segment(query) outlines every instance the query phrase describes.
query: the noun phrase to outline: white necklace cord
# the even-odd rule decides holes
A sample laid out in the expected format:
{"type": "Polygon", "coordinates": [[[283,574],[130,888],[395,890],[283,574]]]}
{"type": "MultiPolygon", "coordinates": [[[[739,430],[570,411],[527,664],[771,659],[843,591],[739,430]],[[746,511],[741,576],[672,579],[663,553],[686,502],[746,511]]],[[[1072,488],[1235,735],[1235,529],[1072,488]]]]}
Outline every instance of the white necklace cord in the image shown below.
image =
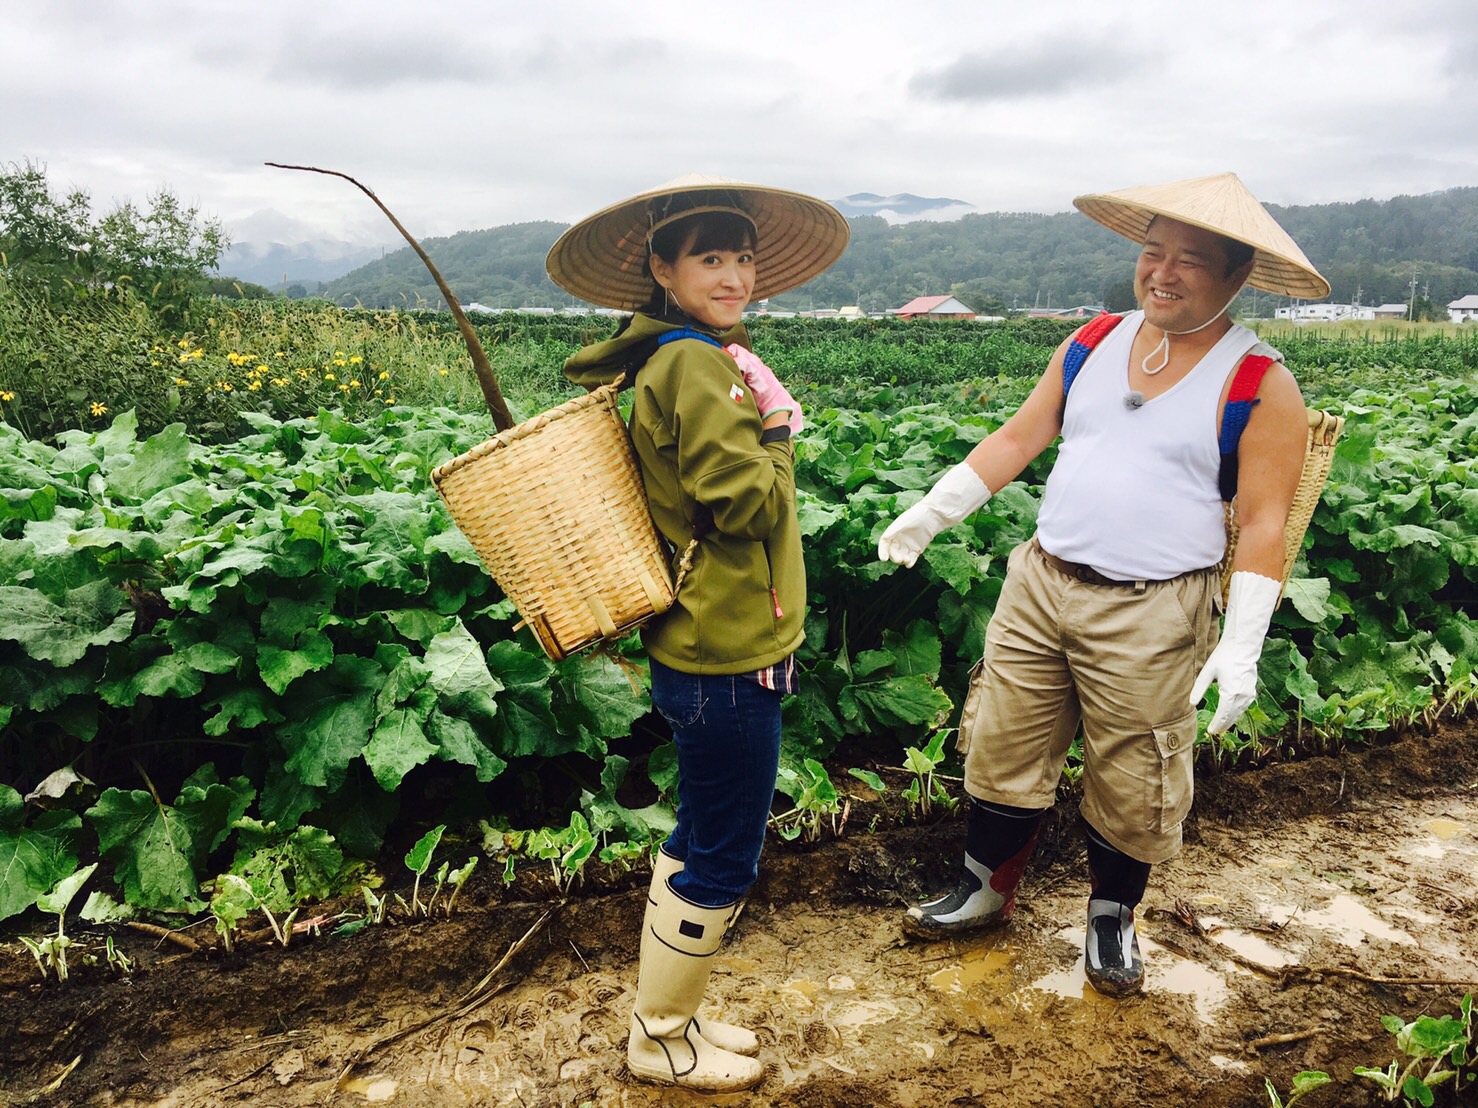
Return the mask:
{"type": "Polygon", "coordinates": [[[1146,376],[1154,376],[1167,367],[1170,358],[1169,339],[1172,334],[1179,336],[1193,334],[1209,326],[1226,313],[1241,292],[1243,286],[1239,285],[1237,289],[1221,310],[1201,325],[1181,332],[1171,332],[1162,330],[1162,338],[1155,348],[1142,360],[1141,369],[1146,376]],[[1148,363],[1157,356],[1161,355],[1159,364],[1151,370],[1148,363]]]}

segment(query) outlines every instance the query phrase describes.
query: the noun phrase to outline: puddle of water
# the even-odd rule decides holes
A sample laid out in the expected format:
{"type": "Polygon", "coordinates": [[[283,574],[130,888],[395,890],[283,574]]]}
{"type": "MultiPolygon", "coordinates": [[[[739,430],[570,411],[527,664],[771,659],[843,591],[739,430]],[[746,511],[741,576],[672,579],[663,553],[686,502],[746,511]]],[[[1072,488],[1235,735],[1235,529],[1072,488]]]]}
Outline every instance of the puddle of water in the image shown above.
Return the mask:
{"type": "MultiPolygon", "coordinates": [[[[1279,968],[1296,962],[1295,956],[1274,946],[1258,935],[1223,926],[1216,929],[1211,936],[1213,940],[1258,965],[1273,968],[1279,968]]],[[[1207,920],[1208,926],[1213,925],[1213,921],[1207,920]]]]}
{"type": "Polygon", "coordinates": [[[983,952],[972,952],[963,956],[960,963],[946,967],[930,975],[928,979],[929,987],[938,991],[954,993],[965,993],[980,985],[988,979],[1010,968],[1014,955],[1007,949],[994,949],[983,952]]]}
{"type": "Polygon", "coordinates": [[[806,979],[793,979],[773,989],[776,996],[790,1008],[798,1010],[808,1010],[814,1007],[814,999],[820,988],[817,982],[806,979]]]}
{"type": "Polygon", "coordinates": [[[1327,906],[1315,912],[1301,914],[1298,921],[1306,926],[1332,933],[1342,945],[1357,946],[1368,937],[1376,937],[1405,945],[1416,945],[1415,939],[1407,933],[1393,928],[1364,905],[1348,895],[1341,895],[1333,898],[1327,906]]]}
{"type": "Polygon", "coordinates": [[[1443,841],[1450,841],[1467,830],[1467,826],[1461,822],[1448,818],[1440,817],[1422,822],[1420,826],[1436,838],[1443,841]]]}
{"type": "Polygon", "coordinates": [[[1205,907],[1221,907],[1225,906],[1229,903],[1226,898],[1217,894],[1209,893],[1201,893],[1192,898],[1195,904],[1205,907]]]}
{"type": "Polygon", "coordinates": [[[378,1075],[373,1075],[363,1078],[348,1079],[340,1087],[341,1091],[361,1095],[369,1102],[385,1102],[393,1098],[398,1088],[397,1083],[394,1079],[378,1075]]]}
{"type": "Polygon", "coordinates": [[[1203,1023],[1211,1025],[1215,1013],[1230,997],[1230,988],[1224,977],[1201,964],[1174,956],[1142,938],[1141,943],[1146,963],[1146,990],[1176,993],[1191,996],[1198,1016],[1203,1023]]]}
{"type": "Polygon", "coordinates": [[[860,1001],[851,1002],[828,1009],[827,1016],[831,1023],[838,1028],[854,1028],[887,1022],[903,1014],[902,1009],[897,1005],[883,1001],[860,1001]]]}
{"type": "Polygon", "coordinates": [[[1215,1054],[1210,1056],[1209,1060],[1220,1069],[1233,1071],[1244,1072],[1249,1068],[1245,1060],[1229,1058],[1223,1055],[1215,1054]]]}

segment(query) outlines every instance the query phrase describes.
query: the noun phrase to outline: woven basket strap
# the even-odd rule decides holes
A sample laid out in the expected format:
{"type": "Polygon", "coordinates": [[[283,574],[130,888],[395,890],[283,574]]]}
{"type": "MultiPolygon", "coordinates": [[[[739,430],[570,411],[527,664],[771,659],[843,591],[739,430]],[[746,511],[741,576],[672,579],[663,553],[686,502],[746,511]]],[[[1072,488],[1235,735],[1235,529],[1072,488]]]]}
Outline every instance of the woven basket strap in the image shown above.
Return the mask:
{"type": "Polygon", "coordinates": [[[672,593],[675,598],[692,566],[693,559],[699,544],[699,538],[695,535],[690,541],[678,561],[672,593]]]}
{"type": "MultiPolygon", "coordinates": [[[[1313,514],[1328,478],[1335,452],[1335,447],[1344,427],[1344,418],[1316,409],[1307,409],[1308,432],[1305,455],[1299,481],[1285,527],[1284,562],[1281,580],[1285,591],[1313,514]]],[[[1222,605],[1224,609],[1229,595],[1232,566],[1239,533],[1233,504],[1227,502],[1224,506],[1228,540],[1221,576],[1222,605]]]]}

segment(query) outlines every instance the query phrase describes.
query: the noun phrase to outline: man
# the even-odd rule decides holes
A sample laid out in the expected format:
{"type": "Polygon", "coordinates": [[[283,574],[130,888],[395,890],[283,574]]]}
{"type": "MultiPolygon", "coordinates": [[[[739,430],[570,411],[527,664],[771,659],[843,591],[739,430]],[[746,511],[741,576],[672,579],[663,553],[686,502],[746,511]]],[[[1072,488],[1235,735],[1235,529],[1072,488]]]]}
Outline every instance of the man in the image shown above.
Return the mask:
{"type": "Polygon", "coordinates": [[[1176,855],[1191,797],[1197,702],[1213,682],[1220,693],[1210,732],[1229,729],[1255,697],[1257,658],[1283,584],[1284,529],[1300,476],[1306,437],[1305,407],[1294,377],[1276,360],[1261,379],[1233,463],[1240,530],[1220,644],[1213,607],[1225,545],[1218,435],[1232,377],[1249,352],[1277,356],[1226,314],[1244,284],[1305,299],[1328,296],[1329,285],[1235,175],[1228,174],[1075,199],[1081,212],[1141,244],[1134,285],[1140,309],[1113,327],[1088,356],[1065,341],[1020,409],[883,532],[878,557],[910,567],[935,535],[971,515],[1061,434],[1033,540],[1015,549],[959,725],[969,805],[964,866],[955,890],[909,909],[902,925],[912,936],[936,937],[1003,924],[1014,910],[1016,889],[1080,723],[1084,734],[1082,804],[1091,884],[1085,945],[1087,977],[1098,991],[1116,997],[1140,990],[1144,972],[1133,921],[1153,864],[1176,855]]]}

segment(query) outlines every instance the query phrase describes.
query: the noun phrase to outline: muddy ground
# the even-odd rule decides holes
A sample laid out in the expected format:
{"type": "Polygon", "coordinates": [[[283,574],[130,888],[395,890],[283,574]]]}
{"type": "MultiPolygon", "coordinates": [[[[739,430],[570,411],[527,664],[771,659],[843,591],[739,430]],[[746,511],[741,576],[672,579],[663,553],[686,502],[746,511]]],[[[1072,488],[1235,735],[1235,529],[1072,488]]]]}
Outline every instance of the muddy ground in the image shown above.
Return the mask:
{"type": "MultiPolygon", "coordinates": [[[[623,1060],[645,879],[555,902],[507,899],[497,881],[468,891],[452,919],[367,928],[351,938],[299,937],[287,951],[263,942],[227,958],[123,930],[114,939],[138,964],[126,979],[97,968],[46,985],[11,933],[0,950],[0,1104],[346,1106],[767,1104],[800,1106],[1089,1105],[1267,1106],[1266,1077],[1285,1095],[1298,1070],[1325,1069],[1336,1081],[1299,1102],[1305,1108],[1377,1105],[1375,1086],[1351,1076],[1355,1065],[1385,1066],[1396,1054],[1380,1016],[1453,1015],[1464,992],[1478,993],[1478,723],[1393,740],[1361,754],[1201,778],[1182,856],[1157,869],[1139,919],[1149,972],[1144,995],[1119,1003],[1097,996],[1082,977],[1086,871],[1070,803],[1059,804],[1024,884],[1017,916],[1003,932],[927,945],[902,941],[897,918],[907,900],[949,883],[963,840],[959,819],[868,833],[862,794],[841,836],[808,850],[777,846],[717,965],[708,1008],[758,1030],[767,1074],[751,1094],[714,1098],[628,1082],[623,1060]]],[[[1437,1105],[1478,1102],[1444,1091],[1437,1105]]]]}

